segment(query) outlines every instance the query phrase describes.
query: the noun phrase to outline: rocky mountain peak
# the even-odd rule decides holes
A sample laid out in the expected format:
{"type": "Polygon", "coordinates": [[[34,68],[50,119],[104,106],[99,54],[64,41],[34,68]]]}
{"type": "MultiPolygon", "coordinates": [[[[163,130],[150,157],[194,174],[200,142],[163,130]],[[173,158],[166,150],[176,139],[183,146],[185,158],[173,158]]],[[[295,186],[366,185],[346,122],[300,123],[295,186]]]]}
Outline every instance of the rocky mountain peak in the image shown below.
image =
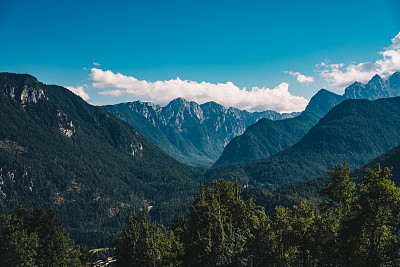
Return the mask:
{"type": "Polygon", "coordinates": [[[34,77],[30,75],[26,74],[1,73],[0,73],[0,79],[2,86],[1,93],[8,95],[11,99],[19,102],[24,105],[29,102],[36,103],[40,100],[48,100],[42,88],[41,87],[41,83],[34,77]]]}
{"type": "Polygon", "coordinates": [[[166,107],[169,107],[175,110],[178,109],[182,109],[191,107],[190,106],[190,102],[181,97],[174,99],[169,102],[166,107]]]}
{"type": "Polygon", "coordinates": [[[288,114],[281,114],[273,111],[257,112],[250,112],[231,107],[227,110],[224,106],[212,101],[199,105],[198,103],[180,98],[176,98],[163,107],[149,103],[138,102],[124,103],[112,106],[104,106],[103,108],[111,112],[135,126],[139,128],[146,137],[168,153],[176,158],[185,162],[199,166],[210,166],[219,156],[226,144],[234,137],[243,133],[246,128],[257,121],[261,118],[278,119],[293,117],[298,113],[288,114]],[[144,122],[143,118],[148,121],[144,122]],[[151,126],[146,123],[150,122],[151,126]]]}
{"type": "Polygon", "coordinates": [[[375,74],[368,83],[372,83],[379,82],[383,81],[382,77],[380,75],[376,74],[375,74]]]}
{"type": "Polygon", "coordinates": [[[400,94],[400,72],[394,72],[387,81],[388,86],[391,88],[391,92],[393,96],[399,96],[400,94]]]}

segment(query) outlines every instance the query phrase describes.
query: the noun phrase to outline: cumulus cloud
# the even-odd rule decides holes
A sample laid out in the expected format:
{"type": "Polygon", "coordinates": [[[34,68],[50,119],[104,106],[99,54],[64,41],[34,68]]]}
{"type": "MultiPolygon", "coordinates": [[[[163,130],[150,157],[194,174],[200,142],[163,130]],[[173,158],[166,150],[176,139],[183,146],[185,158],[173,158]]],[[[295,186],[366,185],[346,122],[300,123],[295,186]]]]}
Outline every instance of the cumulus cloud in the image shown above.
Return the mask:
{"type": "Polygon", "coordinates": [[[93,65],[96,66],[101,66],[101,64],[96,62],[93,62],[93,65]]]}
{"type": "Polygon", "coordinates": [[[87,101],[91,98],[89,96],[85,91],[85,90],[83,86],[79,86],[75,87],[71,86],[65,86],[65,88],[66,88],[75,94],[81,97],[83,100],[87,101]]]}
{"type": "Polygon", "coordinates": [[[285,112],[300,111],[304,110],[308,102],[305,98],[291,95],[288,89],[289,85],[284,82],[272,89],[253,87],[249,92],[246,88],[240,89],[231,82],[214,84],[206,82],[201,82],[182,80],[178,78],[165,81],[150,82],[121,74],[122,73],[114,73],[109,70],[105,71],[92,67],[90,76],[93,88],[103,89],[110,88],[102,91],[98,94],[116,96],[131,95],[137,98],[145,98],[150,99],[160,105],[165,105],[174,98],[182,97],[189,101],[194,101],[201,104],[210,101],[214,101],[226,107],[234,107],[251,111],[272,110],[280,112],[285,112]]]}
{"type": "Polygon", "coordinates": [[[399,50],[400,48],[400,31],[392,40],[391,38],[392,43],[387,49],[399,50]]]}
{"type": "Polygon", "coordinates": [[[285,71],[285,73],[286,73],[292,76],[292,77],[296,77],[298,82],[302,83],[306,83],[308,85],[313,82],[314,82],[314,78],[311,76],[306,76],[302,74],[299,72],[285,71]]]}
{"type": "Polygon", "coordinates": [[[382,57],[374,62],[366,62],[357,64],[353,64],[346,66],[342,63],[336,64],[331,64],[327,61],[317,64],[315,70],[320,73],[320,76],[328,82],[332,86],[339,89],[343,89],[349,85],[356,81],[365,83],[370,80],[373,76],[377,74],[384,78],[386,78],[395,72],[400,70],[400,32],[391,40],[392,44],[377,53],[382,57]]]}

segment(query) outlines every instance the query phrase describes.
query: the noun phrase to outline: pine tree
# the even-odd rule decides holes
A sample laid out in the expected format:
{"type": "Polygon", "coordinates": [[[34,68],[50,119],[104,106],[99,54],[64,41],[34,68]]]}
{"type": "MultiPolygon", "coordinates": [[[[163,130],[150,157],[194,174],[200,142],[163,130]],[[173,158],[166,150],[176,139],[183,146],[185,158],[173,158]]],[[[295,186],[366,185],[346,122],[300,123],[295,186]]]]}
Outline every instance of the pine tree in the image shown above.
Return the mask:
{"type": "Polygon", "coordinates": [[[184,234],[183,242],[185,250],[184,265],[189,266],[244,266],[250,263],[254,257],[254,251],[253,246],[255,233],[265,216],[263,209],[255,206],[252,200],[245,201],[240,197],[241,189],[238,181],[231,182],[221,179],[222,180],[212,182],[209,187],[202,186],[190,206],[189,211],[187,225],[187,230],[184,234]]]}
{"type": "Polygon", "coordinates": [[[114,246],[115,251],[114,254],[116,261],[116,266],[175,266],[179,265],[178,256],[183,247],[176,239],[173,232],[163,233],[163,227],[155,222],[150,223],[148,217],[148,212],[143,212],[142,217],[134,214],[128,218],[128,227],[121,232],[119,236],[115,239],[114,246]]]}

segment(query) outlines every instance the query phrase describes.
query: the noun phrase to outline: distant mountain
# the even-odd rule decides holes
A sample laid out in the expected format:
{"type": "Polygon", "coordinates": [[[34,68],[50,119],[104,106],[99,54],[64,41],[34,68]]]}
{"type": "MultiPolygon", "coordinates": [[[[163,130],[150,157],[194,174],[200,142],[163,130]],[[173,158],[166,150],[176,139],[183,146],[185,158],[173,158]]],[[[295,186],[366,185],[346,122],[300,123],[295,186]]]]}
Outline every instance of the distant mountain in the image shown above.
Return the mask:
{"type": "Polygon", "coordinates": [[[276,121],[272,121],[267,119],[263,119],[252,125],[241,135],[234,138],[225,148],[222,154],[213,167],[230,164],[244,163],[259,159],[268,157],[273,155],[288,148],[297,142],[333,107],[342,101],[342,97],[326,90],[322,89],[312,97],[305,110],[298,117],[276,121]]]}
{"type": "Polygon", "coordinates": [[[291,147],[271,157],[244,164],[222,166],[208,171],[207,176],[211,179],[219,177],[238,177],[244,182],[257,186],[273,189],[285,184],[312,179],[322,175],[333,166],[339,164],[341,160],[346,160],[351,168],[359,168],[381,154],[400,144],[400,97],[393,98],[379,99],[374,101],[366,100],[347,100],[336,106],[330,111],[297,143],[291,147]]]}
{"type": "Polygon", "coordinates": [[[203,170],[182,164],[167,155],[144,138],[134,127],[99,108],[88,104],[70,91],[60,86],[42,84],[30,75],[0,73],[0,214],[9,213],[21,200],[27,207],[32,208],[39,204],[46,208],[53,207],[74,239],[79,243],[84,243],[90,246],[110,246],[113,239],[121,224],[125,224],[128,213],[148,205],[155,213],[155,218],[166,221],[174,216],[175,212],[184,212],[188,201],[199,184],[203,170]]]}
{"type": "Polygon", "coordinates": [[[234,108],[226,108],[214,102],[205,103],[200,105],[193,101],[189,102],[182,98],[178,98],[171,101],[167,106],[162,107],[151,103],[139,101],[114,105],[102,106],[103,109],[108,111],[131,124],[151,142],[176,159],[180,161],[191,165],[209,167],[216,161],[221,154],[226,144],[234,137],[243,133],[247,127],[255,123],[261,118],[267,118],[273,120],[279,120],[296,116],[300,113],[281,114],[274,111],[254,112],[252,113],[247,111],[234,108]]]}
{"type": "Polygon", "coordinates": [[[358,82],[353,83],[353,84],[346,88],[344,95],[343,94],[344,99],[367,99],[372,100],[380,98],[395,97],[400,95],[400,72],[397,72],[392,75],[386,81],[382,79],[379,75],[375,75],[367,84],[363,84],[358,82]]]}
{"type": "Polygon", "coordinates": [[[295,118],[278,121],[261,120],[247,129],[242,135],[236,137],[227,145],[219,159],[215,162],[214,167],[229,164],[244,163],[271,156],[293,145],[297,142],[332,108],[346,99],[366,99],[373,100],[386,97],[400,96],[400,73],[396,72],[390,78],[385,81],[379,75],[375,75],[366,85],[357,82],[346,88],[343,96],[338,95],[323,89],[312,97],[305,111],[299,116],[295,118]]]}

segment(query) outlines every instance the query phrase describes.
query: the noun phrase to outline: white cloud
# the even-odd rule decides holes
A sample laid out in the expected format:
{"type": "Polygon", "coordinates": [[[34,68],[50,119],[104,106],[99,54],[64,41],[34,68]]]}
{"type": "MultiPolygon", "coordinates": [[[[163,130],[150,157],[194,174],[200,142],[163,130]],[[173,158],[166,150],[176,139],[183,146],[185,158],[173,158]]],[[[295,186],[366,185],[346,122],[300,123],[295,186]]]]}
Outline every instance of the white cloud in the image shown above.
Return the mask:
{"type": "Polygon", "coordinates": [[[306,83],[308,85],[313,82],[314,82],[314,78],[311,76],[306,76],[302,74],[299,72],[285,71],[285,73],[286,73],[292,76],[292,77],[296,77],[298,82],[302,83],[306,83]]]}
{"type": "Polygon", "coordinates": [[[86,101],[90,99],[89,95],[85,92],[85,90],[83,86],[79,86],[75,87],[71,86],[63,86],[75,94],[79,96],[84,100],[86,101]]]}
{"type": "Polygon", "coordinates": [[[165,105],[174,98],[182,97],[189,101],[194,101],[201,104],[210,101],[214,101],[226,107],[234,107],[251,111],[271,110],[275,110],[279,112],[285,112],[300,111],[304,110],[308,102],[305,98],[291,95],[288,90],[288,84],[284,82],[272,89],[254,87],[248,92],[246,88],[240,89],[231,82],[214,84],[206,82],[200,83],[193,81],[182,80],[178,78],[165,81],[150,82],[138,79],[118,73],[116,74],[109,70],[105,71],[95,68],[91,68],[91,76],[92,86],[99,89],[112,88],[114,89],[101,91],[99,94],[116,96],[127,95],[132,95],[138,98],[148,98],[160,105],[165,105]]]}
{"type": "Polygon", "coordinates": [[[400,31],[392,40],[391,38],[392,44],[393,45],[390,45],[387,49],[387,50],[390,49],[396,50],[400,49],[400,31]]]}
{"type": "Polygon", "coordinates": [[[101,66],[101,64],[96,62],[93,62],[93,65],[96,66],[101,66]]]}
{"type": "Polygon", "coordinates": [[[367,62],[356,64],[352,64],[345,67],[344,63],[336,64],[331,64],[327,61],[316,65],[316,71],[319,72],[322,78],[329,82],[330,85],[336,88],[343,89],[349,85],[356,81],[365,83],[371,79],[376,74],[380,75],[381,77],[386,78],[395,72],[400,70],[400,33],[392,39],[392,45],[377,53],[383,57],[373,62],[367,62]]]}

